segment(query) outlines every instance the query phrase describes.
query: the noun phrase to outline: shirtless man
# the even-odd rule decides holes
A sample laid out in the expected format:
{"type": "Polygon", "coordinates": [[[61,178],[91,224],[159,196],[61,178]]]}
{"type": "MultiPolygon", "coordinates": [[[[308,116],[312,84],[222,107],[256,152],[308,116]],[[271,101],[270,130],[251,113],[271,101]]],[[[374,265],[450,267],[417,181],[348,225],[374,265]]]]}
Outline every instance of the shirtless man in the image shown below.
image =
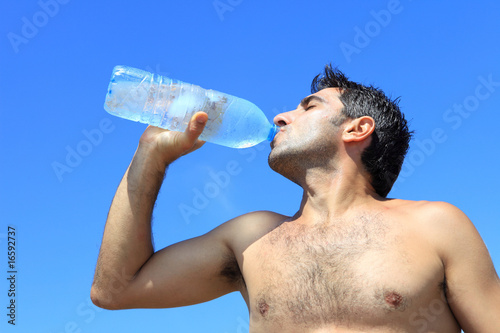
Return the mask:
{"type": "Polygon", "coordinates": [[[117,190],[108,215],[90,297],[96,305],[107,309],[162,308],[185,306],[208,301],[234,291],[240,291],[249,309],[250,332],[451,332],[500,333],[500,281],[486,247],[470,220],[457,207],[441,202],[417,202],[386,198],[400,170],[411,134],[396,102],[390,100],[380,90],[351,82],[339,71],[326,67],[325,72],[313,81],[312,94],[303,99],[296,109],[276,116],[274,122],[282,128],[273,141],[269,161],[271,168],[301,186],[304,191],[300,207],[293,217],[266,211],[253,212],[230,220],[204,235],[175,244],[155,252],[151,238],[151,219],[153,208],[167,168],[176,159],[201,147],[203,143],[197,139],[207,120],[207,113],[199,112],[192,117],[187,130],[183,133],[148,127],[141,137],[136,153],[117,190]]]}

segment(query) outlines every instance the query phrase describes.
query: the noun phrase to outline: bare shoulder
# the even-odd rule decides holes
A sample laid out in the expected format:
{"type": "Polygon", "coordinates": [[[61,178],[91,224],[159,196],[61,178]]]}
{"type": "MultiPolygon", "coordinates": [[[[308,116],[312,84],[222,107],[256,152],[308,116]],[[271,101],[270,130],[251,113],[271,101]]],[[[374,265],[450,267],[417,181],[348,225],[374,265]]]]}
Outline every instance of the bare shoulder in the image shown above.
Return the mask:
{"type": "Polygon", "coordinates": [[[461,224],[468,224],[471,222],[464,213],[458,208],[450,203],[437,201],[412,201],[408,200],[392,199],[388,206],[394,208],[399,211],[409,214],[425,224],[429,223],[437,227],[444,226],[448,227],[454,224],[457,226],[461,224]]]}
{"type": "Polygon", "coordinates": [[[395,204],[398,210],[409,215],[413,230],[423,236],[434,245],[442,258],[452,255],[458,247],[463,247],[464,245],[477,246],[482,244],[482,239],[472,222],[462,210],[452,204],[445,202],[419,201],[411,201],[399,200],[395,204]]]}
{"type": "Polygon", "coordinates": [[[421,220],[424,225],[431,230],[442,231],[448,230],[446,231],[454,230],[456,231],[465,229],[469,231],[474,227],[472,223],[462,210],[451,204],[446,202],[418,201],[411,204],[414,208],[414,213],[417,218],[421,220]]]}

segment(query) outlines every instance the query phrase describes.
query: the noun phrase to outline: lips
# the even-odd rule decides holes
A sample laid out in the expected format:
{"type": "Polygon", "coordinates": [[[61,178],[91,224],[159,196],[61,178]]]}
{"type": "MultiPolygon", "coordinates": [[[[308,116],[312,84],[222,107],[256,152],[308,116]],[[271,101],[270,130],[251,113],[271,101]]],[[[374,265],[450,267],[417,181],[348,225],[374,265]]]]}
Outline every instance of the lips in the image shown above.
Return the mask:
{"type": "Polygon", "coordinates": [[[270,144],[271,148],[274,148],[275,144],[275,142],[278,136],[283,132],[285,132],[285,128],[284,127],[280,127],[280,130],[276,133],[274,138],[271,142],[270,144]]]}

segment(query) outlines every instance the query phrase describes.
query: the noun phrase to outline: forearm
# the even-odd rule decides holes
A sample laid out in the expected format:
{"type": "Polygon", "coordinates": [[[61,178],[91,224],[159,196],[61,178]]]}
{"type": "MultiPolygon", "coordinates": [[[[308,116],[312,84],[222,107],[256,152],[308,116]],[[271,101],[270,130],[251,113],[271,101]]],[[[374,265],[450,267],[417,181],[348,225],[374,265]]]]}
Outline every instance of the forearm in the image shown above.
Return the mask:
{"type": "Polygon", "coordinates": [[[106,302],[117,301],[110,299],[119,296],[117,290],[125,288],[135,275],[154,253],[151,232],[151,218],[155,202],[165,174],[165,165],[156,158],[154,153],[149,147],[140,145],[117,190],[109,211],[95,273],[93,288],[95,292],[99,292],[101,299],[105,294],[106,302]]]}
{"type": "Polygon", "coordinates": [[[185,132],[173,132],[151,126],[147,127],[139,141],[139,146],[117,190],[108,215],[91,291],[92,301],[99,306],[109,308],[120,308],[120,300],[126,298],[127,290],[133,290],[135,276],[154,254],[151,233],[151,218],[154,205],[168,165],[181,156],[191,152],[202,146],[204,142],[197,139],[202,132],[208,118],[207,113],[197,112],[190,120],[185,132]]]}

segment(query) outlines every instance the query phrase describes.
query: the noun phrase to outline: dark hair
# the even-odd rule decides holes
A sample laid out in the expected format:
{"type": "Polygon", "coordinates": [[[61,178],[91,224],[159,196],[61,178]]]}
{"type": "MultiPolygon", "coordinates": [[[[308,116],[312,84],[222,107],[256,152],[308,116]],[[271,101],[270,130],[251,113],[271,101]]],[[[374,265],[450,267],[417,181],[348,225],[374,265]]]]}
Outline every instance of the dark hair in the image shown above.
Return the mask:
{"type": "Polygon", "coordinates": [[[371,183],[377,193],[382,197],[386,197],[398,176],[402,166],[404,158],[408,150],[412,134],[409,130],[407,122],[398,105],[399,98],[392,100],[385,95],[383,91],[376,87],[363,85],[349,80],[338,68],[334,68],[330,65],[326,65],[323,73],[318,74],[313,80],[311,86],[311,92],[315,93],[326,88],[340,88],[340,99],[343,104],[342,114],[347,117],[353,119],[364,116],[371,116],[375,122],[375,129],[372,135],[371,143],[362,154],[361,159],[366,170],[371,176],[371,183]]]}

